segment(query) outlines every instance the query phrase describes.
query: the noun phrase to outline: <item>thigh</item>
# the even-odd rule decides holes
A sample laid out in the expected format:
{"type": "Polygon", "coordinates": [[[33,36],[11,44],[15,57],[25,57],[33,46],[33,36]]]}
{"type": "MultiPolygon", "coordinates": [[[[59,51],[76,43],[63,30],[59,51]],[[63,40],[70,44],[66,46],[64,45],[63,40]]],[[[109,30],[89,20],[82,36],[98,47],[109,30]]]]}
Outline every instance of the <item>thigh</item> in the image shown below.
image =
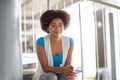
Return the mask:
{"type": "Polygon", "coordinates": [[[58,73],[56,74],[58,78],[58,80],[67,80],[66,76],[62,73],[58,73]]]}
{"type": "Polygon", "coordinates": [[[69,77],[67,77],[67,80],[75,80],[75,78],[69,77]]]}
{"type": "Polygon", "coordinates": [[[58,80],[75,80],[75,78],[68,77],[66,76],[62,73],[59,73],[57,74],[58,80]]]}
{"type": "Polygon", "coordinates": [[[45,73],[40,76],[39,80],[57,80],[57,75],[53,73],[45,73]]]}

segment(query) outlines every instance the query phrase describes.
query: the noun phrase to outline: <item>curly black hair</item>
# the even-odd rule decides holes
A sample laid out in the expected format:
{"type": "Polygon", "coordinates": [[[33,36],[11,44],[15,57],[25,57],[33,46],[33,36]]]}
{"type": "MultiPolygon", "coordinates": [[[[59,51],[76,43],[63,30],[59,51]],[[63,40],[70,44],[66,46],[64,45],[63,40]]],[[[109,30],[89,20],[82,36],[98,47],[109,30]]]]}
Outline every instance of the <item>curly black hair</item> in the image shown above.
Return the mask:
{"type": "Polygon", "coordinates": [[[46,11],[41,15],[40,20],[42,30],[48,33],[50,32],[47,31],[47,27],[48,28],[50,23],[53,19],[58,18],[62,19],[64,25],[64,29],[65,29],[69,26],[70,20],[70,16],[66,11],[62,10],[48,10],[46,11]]]}

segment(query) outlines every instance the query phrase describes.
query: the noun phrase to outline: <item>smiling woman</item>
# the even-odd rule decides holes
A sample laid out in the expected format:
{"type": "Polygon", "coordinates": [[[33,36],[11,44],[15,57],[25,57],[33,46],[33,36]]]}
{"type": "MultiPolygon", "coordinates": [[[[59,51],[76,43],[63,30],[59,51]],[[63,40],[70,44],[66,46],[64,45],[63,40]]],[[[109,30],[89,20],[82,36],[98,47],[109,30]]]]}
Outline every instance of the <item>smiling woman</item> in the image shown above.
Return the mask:
{"type": "MultiPolygon", "coordinates": [[[[22,18],[21,17],[22,26],[22,30],[21,28],[22,34],[22,53],[28,53],[25,55],[30,55],[34,53],[36,54],[36,49],[35,45],[37,44],[37,48],[40,45],[38,44],[42,45],[43,50],[47,44],[51,45],[49,46],[50,50],[49,50],[53,55],[54,63],[58,63],[59,64],[54,64],[54,66],[59,66],[60,63],[61,65],[61,57],[63,57],[62,51],[64,42],[62,38],[61,37],[61,32],[63,37],[71,38],[69,40],[70,44],[74,45],[74,47],[71,64],[74,66],[76,73],[80,72],[80,75],[77,74],[77,77],[84,77],[79,80],[83,80],[87,77],[89,79],[97,77],[96,76],[96,64],[97,62],[97,67],[102,64],[104,64],[103,61],[107,59],[103,59],[105,55],[101,56],[101,52],[103,54],[107,52],[108,52],[109,53],[109,39],[108,35],[104,34],[107,32],[100,32],[100,35],[95,33],[96,32],[95,28],[100,29],[97,31],[102,31],[109,30],[109,26],[108,22],[105,19],[109,19],[107,14],[107,18],[106,17],[106,7],[107,9],[109,5],[110,6],[109,10],[112,11],[111,7],[113,8],[120,9],[118,0],[93,0],[89,1],[85,0],[54,0],[56,1],[50,0],[21,0],[22,1],[21,8],[22,14],[21,12],[22,18]],[[48,9],[52,10],[52,9],[56,10],[57,9],[63,9],[70,13],[71,17],[71,22],[66,31],[65,29],[65,25],[63,20],[58,18],[54,19],[50,21],[48,26],[51,26],[48,28],[46,28],[47,33],[45,33],[40,29],[39,20],[40,15],[48,9]],[[52,38],[51,38],[47,41],[50,43],[44,44],[47,39],[43,37],[50,34],[52,34],[52,38]],[[103,43],[107,42],[107,45],[102,43],[98,44],[96,42],[104,40],[105,42],[103,43]],[[102,22],[102,25],[98,25],[100,24],[95,22],[102,22]],[[101,35],[104,36],[104,39],[100,38],[101,35]],[[97,50],[97,46],[99,46],[98,53],[97,50]],[[55,37],[59,37],[55,40],[53,38],[57,38],[55,37]],[[95,38],[99,38],[98,41],[95,38]],[[107,26],[106,25],[108,26],[103,28],[103,26],[107,26]],[[101,15],[101,12],[103,16],[99,16],[101,15]],[[40,39],[38,40],[36,42],[36,39],[40,39]],[[107,48],[108,50],[108,51],[106,51],[107,48]],[[103,4],[102,6],[100,5],[103,4]],[[106,39],[105,36],[107,37],[106,39]],[[105,39],[107,40],[106,42],[105,39]],[[101,50],[102,49],[103,49],[105,50],[101,50]]],[[[119,37],[115,36],[115,42],[116,48],[114,48],[118,51],[115,51],[117,56],[116,58],[117,63],[116,68],[117,76],[119,72],[119,65],[118,67],[120,61],[119,50],[119,37]]],[[[118,16],[119,12],[114,10],[115,11],[112,12],[114,17],[115,30],[115,35],[118,35],[120,30],[119,31],[118,25],[120,25],[118,16]],[[117,12],[114,14],[113,12],[117,12]]],[[[33,62],[32,58],[31,60],[28,60],[28,64],[29,63],[33,62]]],[[[49,16],[45,19],[49,19],[47,18],[53,16],[49,16]]],[[[25,63],[26,59],[22,61],[25,61],[23,64],[25,63]]],[[[46,36],[49,37],[51,36],[46,36]]]]}
{"type": "Polygon", "coordinates": [[[54,19],[51,21],[49,26],[47,30],[48,33],[52,33],[51,34],[52,37],[56,37],[60,36],[64,29],[64,25],[62,20],[59,18],[55,18],[57,19],[54,19]]]}
{"type": "MultiPolygon", "coordinates": [[[[21,27],[22,27],[21,29],[22,35],[21,33],[22,41],[21,43],[22,47],[22,56],[24,57],[24,54],[28,56],[29,58],[30,60],[29,61],[27,57],[27,60],[26,58],[22,58],[23,64],[26,64],[26,62],[29,63],[35,62],[36,61],[31,59],[34,56],[30,57],[29,57],[32,53],[34,55],[35,52],[36,54],[35,48],[36,50],[35,44],[35,40],[39,38],[37,37],[43,36],[47,33],[42,32],[40,28],[39,30],[39,20],[38,20],[40,15],[45,11],[50,8],[53,9],[61,9],[67,7],[65,6],[69,6],[73,1],[74,3],[80,0],[66,0],[68,1],[58,0],[55,1],[51,0],[42,0],[44,1],[38,0],[21,0],[21,20],[22,18],[21,23],[22,24],[21,27]]],[[[62,40],[56,45],[54,46],[56,46],[60,45],[62,41],[62,40]]],[[[59,23],[59,26],[63,26],[62,22],[60,25],[59,23]]],[[[55,32],[53,33],[57,34],[60,32],[55,32]]],[[[58,49],[59,50],[59,47],[57,47],[58,49]]],[[[57,52],[60,52],[61,50],[60,48],[60,51],[57,52]]],[[[27,68],[30,67],[29,65],[27,68]]],[[[25,67],[26,69],[26,66],[25,67]]]]}
{"type": "Polygon", "coordinates": [[[42,30],[48,33],[48,35],[41,37],[36,40],[36,50],[39,62],[38,68],[35,75],[33,79],[36,80],[54,80],[64,80],[66,79],[75,80],[76,74],[74,71],[74,67],[71,64],[72,60],[72,56],[74,44],[74,42],[72,38],[62,35],[62,33],[69,25],[70,20],[70,16],[66,11],[62,10],[47,10],[42,14],[40,18],[41,26],[42,30]]]}

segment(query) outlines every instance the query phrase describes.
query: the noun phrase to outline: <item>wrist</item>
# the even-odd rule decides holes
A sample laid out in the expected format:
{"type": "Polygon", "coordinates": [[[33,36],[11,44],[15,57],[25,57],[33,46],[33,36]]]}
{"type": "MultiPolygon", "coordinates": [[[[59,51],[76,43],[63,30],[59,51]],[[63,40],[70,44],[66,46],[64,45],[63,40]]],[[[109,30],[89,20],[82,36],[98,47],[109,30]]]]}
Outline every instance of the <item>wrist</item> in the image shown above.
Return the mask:
{"type": "Polygon", "coordinates": [[[61,67],[61,72],[64,72],[64,67],[65,66],[61,67]]]}

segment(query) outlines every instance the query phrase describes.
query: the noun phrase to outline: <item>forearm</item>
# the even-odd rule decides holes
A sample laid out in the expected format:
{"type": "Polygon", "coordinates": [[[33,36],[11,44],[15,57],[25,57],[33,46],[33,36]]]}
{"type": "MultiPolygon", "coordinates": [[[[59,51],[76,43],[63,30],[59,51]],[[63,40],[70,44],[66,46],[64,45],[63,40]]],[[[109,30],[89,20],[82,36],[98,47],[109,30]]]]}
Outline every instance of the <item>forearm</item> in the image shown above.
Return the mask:
{"type": "Polygon", "coordinates": [[[43,69],[45,73],[46,72],[58,73],[62,73],[61,72],[65,74],[67,76],[71,76],[72,77],[76,76],[76,74],[73,70],[73,66],[69,65],[61,67],[49,67],[51,66],[46,67],[43,69]]]}
{"type": "Polygon", "coordinates": [[[45,71],[43,72],[48,72],[59,73],[63,72],[64,68],[65,67],[53,67],[49,66],[43,69],[45,71]]]}

